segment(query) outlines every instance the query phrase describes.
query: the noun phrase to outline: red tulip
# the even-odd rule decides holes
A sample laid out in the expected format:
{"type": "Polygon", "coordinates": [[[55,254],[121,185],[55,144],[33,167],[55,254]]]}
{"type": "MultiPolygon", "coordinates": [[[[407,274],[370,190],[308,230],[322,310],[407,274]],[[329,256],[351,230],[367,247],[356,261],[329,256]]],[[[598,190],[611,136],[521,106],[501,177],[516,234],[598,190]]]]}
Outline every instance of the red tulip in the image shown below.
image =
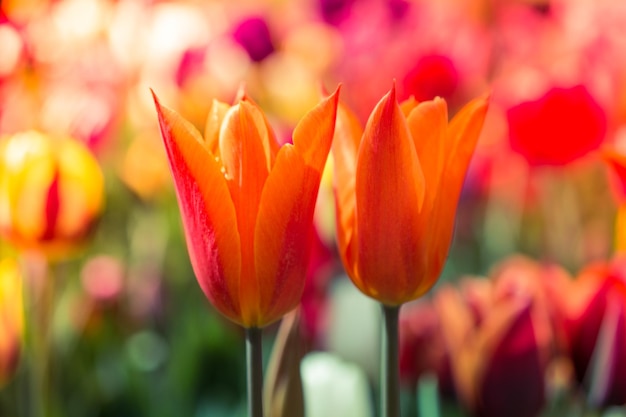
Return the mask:
{"type": "Polygon", "coordinates": [[[298,304],[304,287],[314,208],[321,176],[333,138],[338,99],[338,90],[308,113],[294,130],[293,143],[280,146],[261,109],[246,96],[232,106],[214,101],[210,111],[204,138],[178,114],[160,105],[155,95],[155,100],[161,131],[174,181],[192,265],[200,285],[207,297],[222,314],[245,327],[262,327],[278,319],[298,304]]]}
{"type": "Polygon", "coordinates": [[[607,122],[605,112],[584,86],[580,85],[570,88],[553,88],[536,100],[521,103],[509,109],[507,115],[509,126],[509,138],[512,149],[523,155],[531,165],[564,165],[584,156],[589,152],[599,147],[604,139],[607,128],[607,122]]]}

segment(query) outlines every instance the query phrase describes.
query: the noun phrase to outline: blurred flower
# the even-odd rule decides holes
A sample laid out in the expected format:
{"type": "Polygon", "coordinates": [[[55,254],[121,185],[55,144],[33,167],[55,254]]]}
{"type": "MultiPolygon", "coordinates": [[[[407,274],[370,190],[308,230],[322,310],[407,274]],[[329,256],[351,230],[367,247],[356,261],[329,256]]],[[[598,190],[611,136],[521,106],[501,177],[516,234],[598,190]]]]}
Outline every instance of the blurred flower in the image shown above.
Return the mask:
{"type": "Polygon", "coordinates": [[[44,12],[50,2],[49,0],[4,0],[0,5],[0,14],[5,14],[11,19],[21,23],[30,19],[44,12]]]}
{"type": "MultiPolygon", "coordinates": [[[[550,263],[541,264],[531,259],[521,255],[512,255],[495,265],[490,272],[490,278],[493,285],[493,297],[497,300],[520,297],[527,297],[532,300],[532,304],[536,335],[541,347],[544,356],[549,357],[563,353],[566,344],[560,305],[565,289],[571,280],[570,274],[559,265],[550,263]]],[[[483,320],[489,312],[489,305],[482,296],[474,297],[468,294],[474,312],[483,320]]]]}
{"type": "Polygon", "coordinates": [[[370,396],[368,381],[364,372],[356,365],[343,361],[330,353],[316,352],[305,356],[301,364],[301,371],[304,394],[305,416],[312,417],[342,416],[347,417],[372,417],[374,414],[370,396]]]}
{"type": "Polygon", "coordinates": [[[103,206],[104,180],[99,166],[93,155],[79,142],[67,137],[56,138],[34,131],[19,133],[0,141],[0,234],[6,239],[22,250],[37,250],[53,258],[66,256],[84,243],[100,214],[103,206]]]}
{"type": "Polygon", "coordinates": [[[327,318],[327,313],[329,301],[329,285],[335,273],[335,268],[341,266],[336,264],[336,258],[334,253],[320,237],[316,229],[311,239],[311,246],[306,281],[301,300],[300,309],[301,337],[307,350],[322,348],[321,343],[328,327],[327,318]]]}
{"type": "Polygon", "coordinates": [[[584,156],[589,152],[599,147],[603,142],[607,128],[607,120],[603,109],[583,85],[579,85],[569,88],[562,88],[552,87],[542,96],[537,99],[520,103],[510,108],[507,113],[509,128],[509,138],[512,149],[523,155],[531,165],[564,165],[584,156]]]}
{"type": "Polygon", "coordinates": [[[204,138],[178,114],[160,105],[155,95],[155,102],[162,134],[174,179],[191,261],[200,285],[207,297],[219,311],[230,319],[246,327],[262,327],[278,319],[298,304],[304,287],[315,203],[322,172],[332,141],[338,96],[338,91],[306,115],[294,130],[292,143],[280,147],[264,114],[258,106],[245,96],[232,106],[213,100],[206,128],[204,138]]]}
{"type": "Polygon", "coordinates": [[[456,390],[461,400],[473,415],[484,417],[510,416],[515,417],[531,417],[539,415],[545,400],[545,386],[544,377],[546,362],[542,354],[545,340],[542,336],[541,323],[533,311],[535,307],[529,293],[521,292],[498,297],[495,288],[486,280],[465,281],[464,294],[450,286],[440,289],[435,300],[440,317],[443,335],[449,353],[451,370],[456,390]]]}
{"type": "Polygon", "coordinates": [[[23,333],[23,311],[21,275],[19,269],[19,265],[13,260],[5,259],[0,262],[0,387],[2,387],[14,373],[17,367],[20,354],[22,333],[23,333]]]}
{"type": "Polygon", "coordinates": [[[124,155],[120,168],[120,176],[123,182],[135,193],[144,200],[149,201],[159,196],[169,183],[169,175],[167,161],[165,154],[162,148],[154,138],[147,135],[142,135],[133,139],[129,145],[124,155]]]}
{"type": "Polygon", "coordinates": [[[319,11],[323,20],[332,25],[337,25],[339,24],[350,15],[350,10],[355,0],[317,0],[319,11]]]}
{"type": "Polygon", "coordinates": [[[105,255],[100,255],[91,258],[86,262],[81,271],[81,279],[82,285],[85,291],[89,296],[91,300],[104,305],[114,303],[120,296],[123,289],[125,271],[125,267],[121,261],[113,257],[105,255]]]}
{"type": "Polygon", "coordinates": [[[610,169],[610,178],[616,199],[620,205],[626,203],[626,154],[615,149],[609,148],[602,149],[601,155],[603,160],[610,169]]]}
{"type": "Polygon", "coordinates": [[[403,89],[404,93],[407,97],[414,96],[417,101],[421,101],[430,100],[438,96],[447,99],[452,98],[459,83],[459,76],[453,62],[449,57],[442,55],[428,55],[420,58],[415,65],[406,75],[403,82],[403,89]]]}
{"type": "Polygon", "coordinates": [[[602,151],[602,157],[604,161],[609,168],[609,180],[612,186],[614,197],[618,205],[617,218],[615,224],[615,250],[621,253],[626,251],[626,155],[614,149],[607,148],[602,151]]]}
{"type": "Polygon", "coordinates": [[[452,236],[457,204],[467,168],[478,138],[488,106],[486,96],[470,102],[448,125],[447,104],[442,98],[418,104],[413,100],[397,104],[395,87],[376,105],[363,132],[355,117],[345,108],[340,109],[333,151],[335,163],[335,183],[339,249],[346,270],[356,286],[367,295],[387,305],[398,305],[417,298],[427,292],[438,279],[446,259],[452,236]]]}
{"type": "Polygon", "coordinates": [[[400,314],[399,329],[399,354],[400,376],[403,383],[415,389],[420,377],[429,373],[437,375],[439,380],[439,386],[446,390],[449,384],[447,372],[448,359],[442,336],[439,317],[432,303],[420,300],[414,304],[407,304],[400,314]]]}
{"type": "Polygon", "coordinates": [[[479,91],[484,91],[491,63],[492,41],[485,29],[471,20],[458,2],[440,2],[389,0],[363,0],[350,2],[344,1],[340,9],[349,11],[337,29],[342,38],[343,52],[334,72],[346,85],[346,93],[343,100],[349,104],[360,120],[365,120],[369,112],[388,88],[388,79],[398,79],[398,99],[403,100],[415,94],[420,101],[440,96],[446,100],[450,108],[456,110],[479,91]]]}
{"type": "Polygon", "coordinates": [[[24,46],[22,37],[16,27],[8,23],[3,22],[0,17],[0,42],[3,46],[3,58],[0,64],[0,81],[14,72],[17,68],[23,58],[24,52],[24,46]]]}
{"type": "Polygon", "coordinates": [[[570,352],[576,376],[586,389],[589,403],[593,406],[622,405],[626,400],[626,358],[623,353],[626,348],[626,258],[619,257],[608,263],[601,262],[590,265],[582,271],[567,290],[567,295],[562,301],[570,352]]]}
{"type": "Polygon", "coordinates": [[[259,16],[254,16],[246,19],[238,23],[234,29],[233,38],[245,49],[252,60],[257,62],[261,61],[271,54],[274,50],[269,27],[265,19],[259,16]]]}

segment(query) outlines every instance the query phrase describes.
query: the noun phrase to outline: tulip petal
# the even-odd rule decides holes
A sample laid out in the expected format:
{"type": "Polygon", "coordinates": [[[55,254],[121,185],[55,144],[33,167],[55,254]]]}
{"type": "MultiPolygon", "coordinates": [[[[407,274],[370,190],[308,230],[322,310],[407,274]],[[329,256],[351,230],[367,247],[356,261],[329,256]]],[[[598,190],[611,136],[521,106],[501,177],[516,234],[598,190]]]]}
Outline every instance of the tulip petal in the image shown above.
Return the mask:
{"type": "Polygon", "coordinates": [[[259,284],[254,268],[254,234],[261,197],[270,169],[267,151],[267,142],[268,134],[261,110],[252,103],[245,101],[240,101],[237,105],[233,106],[225,116],[220,134],[220,150],[231,197],[235,207],[237,218],[237,226],[240,238],[242,262],[239,299],[242,310],[242,319],[245,326],[254,326],[259,314],[259,284]]]}
{"type": "Polygon", "coordinates": [[[429,226],[428,236],[433,239],[428,246],[430,252],[426,257],[431,263],[428,273],[432,280],[438,279],[448,254],[454,228],[457,206],[466,172],[478,140],[488,108],[488,96],[484,96],[474,100],[466,105],[453,119],[448,129],[444,153],[443,173],[438,188],[439,192],[436,198],[429,226]]]}
{"type": "Polygon", "coordinates": [[[260,128],[259,130],[262,135],[262,142],[266,156],[266,160],[268,167],[272,167],[275,159],[280,149],[280,145],[277,140],[274,132],[264,112],[260,110],[259,106],[244,92],[240,100],[249,103],[259,111],[252,114],[255,119],[256,126],[265,126],[265,128],[260,128]]]}
{"type": "Polygon", "coordinates": [[[230,107],[229,105],[214,99],[211,104],[205,125],[204,140],[208,150],[215,156],[220,156],[219,143],[219,133],[224,118],[230,107]]]}
{"type": "Polygon", "coordinates": [[[249,317],[250,324],[260,327],[275,321],[298,304],[304,288],[306,270],[311,238],[314,207],[321,177],[321,173],[306,165],[304,160],[292,145],[286,144],[281,149],[277,157],[275,166],[267,180],[262,196],[255,234],[255,264],[262,317],[249,317]]]}
{"type": "Polygon", "coordinates": [[[334,161],[334,184],[337,230],[337,241],[341,257],[349,275],[356,278],[354,271],[356,260],[356,247],[353,243],[356,225],[356,196],[355,192],[356,182],[356,168],[357,154],[363,130],[355,114],[350,111],[345,105],[340,104],[338,109],[332,150],[334,161]]]}
{"type": "Polygon", "coordinates": [[[424,199],[425,183],[415,148],[405,119],[396,100],[395,87],[379,103],[374,110],[365,129],[357,160],[356,187],[356,209],[359,276],[365,284],[361,290],[387,305],[397,305],[405,302],[422,277],[415,276],[415,271],[421,270],[422,259],[418,256],[419,240],[424,238],[419,233],[419,215],[424,199]]]}
{"type": "Polygon", "coordinates": [[[419,102],[414,98],[416,97],[412,96],[400,103],[400,107],[405,117],[408,117],[411,112],[415,107],[419,105],[419,102]]]}
{"type": "Polygon", "coordinates": [[[446,158],[445,171],[448,178],[454,178],[456,183],[462,184],[466,171],[472,156],[481,132],[487,112],[489,103],[489,95],[484,95],[473,100],[461,109],[458,113],[452,120],[449,126],[445,152],[446,158]],[[450,170],[455,173],[460,173],[456,175],[447,175],[450,170]]]}
{"type": "Polygon", "coordinates": [[[446,101],[440,98],[436,98],[433,100],[420,103],[410,112],[407,121],[415,146],[422,170],[424,174],[426,191],[425,196],[425,205],[422,217],[425,221],[429,221],[431,211],[438,193],[441,174],[443,169],[444,157],[443,151],[445,146],[448,118],[446,101]]]}
{"type": "Polygon", "coordinates": [[[206,296],[220,312],[236,322],[240,322],[239,287],[239,280],[241,269],[241,254],[235,209],[219,165],[205,147],[199,133],[177,113],[160,105],[157,98],[153,93],[161,131],[174,181],[189,252],[192,265],[199,283],[206,296]]]}
{"type": "Polygon", "coordinates": [[[320,172],[322,171],[326,163],[327,157],[331,147],[336,121],[338,102],[340,87],[338,87],[334,93],[320,102],[317,106],[307,113],[298,124],[294,130],[293,135],[293,142],[296,150],[303,158],[307,165],[320,172]]]}

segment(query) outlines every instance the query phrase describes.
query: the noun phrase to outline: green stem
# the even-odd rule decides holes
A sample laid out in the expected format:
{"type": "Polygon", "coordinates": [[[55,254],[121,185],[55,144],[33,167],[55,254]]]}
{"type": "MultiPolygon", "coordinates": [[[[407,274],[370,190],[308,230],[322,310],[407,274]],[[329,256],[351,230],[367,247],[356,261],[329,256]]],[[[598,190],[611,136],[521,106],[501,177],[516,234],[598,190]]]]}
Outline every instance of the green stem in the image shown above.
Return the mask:
{"type": "Polygon", "coordinates": [[[383,322],[382,345],[381,368],[381,417],[400,417],[399,380],[398,330],[400,306],[390,306],[382,305],[384,319],[383,322]]]}
{"type": "Polygon", "coordinates": [[[57,278],[56,269],[50,268],[43,275],[31,277],[32,281],[27,295],[29,304],[29,318],[30,358],[28,367],[30,371],[30,414],[34,417],[44,417],[50,414],[50,358],[52,318],[54,310],[55,287],[57,278]]]}
{"type": "Polygon", "coordinates": [[[248,417],[263,417],[263,406],[262,402],[263,380],[262,353],[262,333],[260,328],[246,328],[246,354],[247,376],[248,412],[248,417]]]}

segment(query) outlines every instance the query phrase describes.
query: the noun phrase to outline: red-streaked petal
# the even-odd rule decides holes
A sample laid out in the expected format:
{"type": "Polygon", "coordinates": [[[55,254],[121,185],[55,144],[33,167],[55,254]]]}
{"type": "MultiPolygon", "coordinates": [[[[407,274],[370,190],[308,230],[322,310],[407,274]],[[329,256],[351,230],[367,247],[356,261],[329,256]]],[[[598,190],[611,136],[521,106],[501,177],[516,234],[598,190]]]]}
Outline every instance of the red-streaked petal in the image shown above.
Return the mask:
{"type": "Polygon", "coordinates": [[[174,181],[191,261],[198,281],[206,296],[220,312],[235,322],[241,322],[239,299],[239,280],[241,269],[241,255],[235,209],[230,197],[228,189],[219,165],[203,145],[201,135],[178,114],[160,105],[158,99],[154,96],[161,131],[174,181]]]}
{"type": "Polygon", "coordinates": [[[334,175],[333,180],[335,199],[337,231],[337,241],[341,257],[349,275],[354,279],[358,279],[355,273],[356,251],[353,242],[356,225],[356,164],[359,145],[362,136],[363,130],[355,114],[345,105],[340,104],[338,108],[335,131],[332,147],[332,152],[334,160],[334,175]]]}
{"type": "Polygon", "coordinates": [[[276,320],[296,306],[299,302],[303,291],[312,230],[314,207],[321,177],[321,173],[307,165],[295,148],[289,144],[283,146],[277,157],[275,166],[268,178],[261,201],[255,236],[255,266],[259,284],[261,312],[255,325],[264,326],[276,320]]]}
{"type": "Polygon", "coordinates": [[[425,196],[425,204],[422,217],[426,223],[438,194],[438,189],[444,161],[443,151],[445,146],[448,118],[446,102],[439,97],[433,100],[420,103],[411,111],[407,119],[407,123],[412,136],[424,176],[426,189],[425,196]]]}
{"type": "Polygon", "coordinates": [[[360,289],[367,294],[388,305],[396,305],[406,302],[422,277],[416,275],[420,269],[421,260],[418,255],[419,241],[424,238],[420,235],[419,213],[424,199],[424,179],[415,148],[405,119],[396,100],[394,87],[376,106],[366,126],[358,154],[356,180],[356,209],[358,256],[358,273],[365,287],[360,289]]]}
{"type": "Polygon", "coordinates": [[[294,130],[293,135],[293,142],[296,150],[303,158],[306,164],[315,170],[321,173],[326,163],[327,157],[330,150],[335,129],[340,86],[336,91],[330,96],[321,101],[318,105],[306,114],[298,124],[294,130]]]}
{"type": "Polygon", "coordinates": [[[46,195],[45,211],[44,216],[46,225],[40,238],[43,241],[54,239],[58,227],[57,223],[59,216],[60,208],[60,180],[61,174],[58,165],[54,167],[53,178],[48,188],[46,195]]]}

